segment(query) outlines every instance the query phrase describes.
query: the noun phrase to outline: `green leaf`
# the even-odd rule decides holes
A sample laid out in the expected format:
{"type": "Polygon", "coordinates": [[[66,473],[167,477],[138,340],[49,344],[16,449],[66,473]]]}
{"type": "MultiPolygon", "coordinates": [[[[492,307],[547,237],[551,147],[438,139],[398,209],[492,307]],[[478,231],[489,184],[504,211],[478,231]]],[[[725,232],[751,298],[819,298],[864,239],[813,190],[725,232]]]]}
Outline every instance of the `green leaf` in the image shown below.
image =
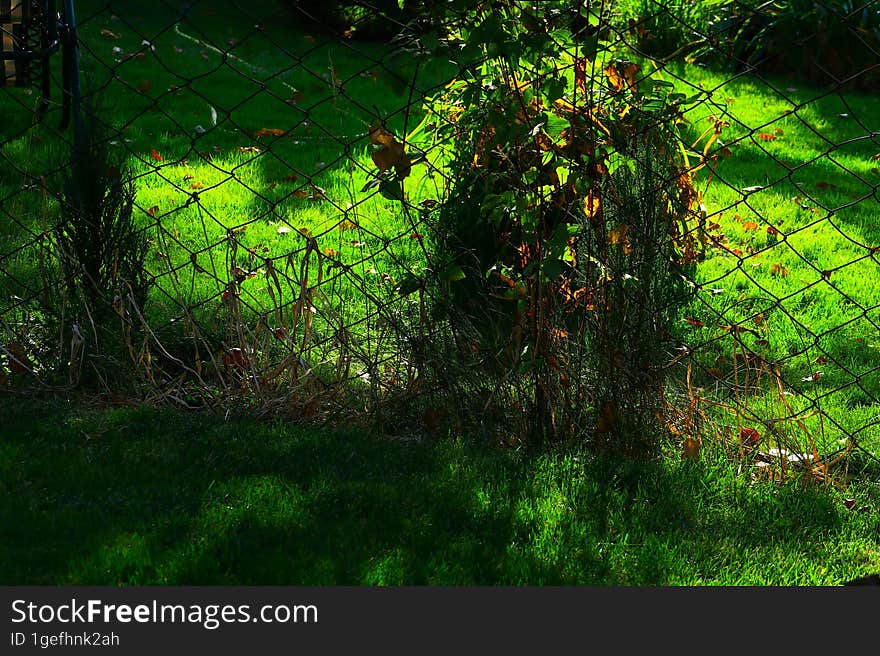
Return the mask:
{"type": "Polygon", "coordinates": [[[556,259],[548,260],[543,263],[542,270],[545,276],[550,279],[554,279],[560,276],[565,270],[567,266],[563,261],[556,259]]]}
{"type": "Polygon", "coordinates": [[[453,263],[447,266],[441,274],[441,279],[450,282],[456,282],[462,280],[467,276],[459,265],[453,263]]]}
{"type": "Polygon", "coordinates": [[[384,197],[390,200],[396,200],[403,201],[403,191],[399,180],[382,180],[379,184],[379,193],[384,197]]]}

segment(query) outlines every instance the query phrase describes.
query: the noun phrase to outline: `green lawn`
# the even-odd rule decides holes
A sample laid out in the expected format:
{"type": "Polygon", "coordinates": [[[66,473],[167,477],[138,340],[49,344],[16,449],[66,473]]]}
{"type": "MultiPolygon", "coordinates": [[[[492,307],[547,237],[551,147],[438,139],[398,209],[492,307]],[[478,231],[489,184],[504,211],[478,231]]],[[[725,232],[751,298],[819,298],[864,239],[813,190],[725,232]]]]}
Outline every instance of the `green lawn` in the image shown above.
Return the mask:
{"type": "Polygon", "coordinates": [[[0,407],[0,584],[442,584],[833,585],[880,568],[880,496],[876,485],[855,482],[846,490],[752,481],[737,473],[736,465],[710,450],[699,464],[672,457],[652,466],[614,465],[568,448],[537,457],[453,439],[423,442],[387,440],[355,429],[329,431],[140,408],[86,409],[76,403],[37,404],[6,398],[0,407]],[[855,499],[852,510],[843,501],[855,499]]]}
{"type": "MultiPolygon", "coordinates": [[[[455,583],[834,584],[880,567],[875,457],[880,453],[880,276],[878,212],[880,104],[867,93],[830,93],[790,79],[742,76],[676,63],[660,74],[688,95],[700,93],[707,101],[687,111],[687,133],[696,141],[713,116],[730,121],[720,139],[729,150],[710,178],[707,168],[696,174],[714,239],[697,269],[698,296],[676,325],[678,336],[697,348],[692,388],[723,436],[736,440],[742,427],[755,427],[769,446],[828,454],[842,449],[849,435],[858,440],[848,490],[756,482],[723,442],[706,438],[700,463],[681,463],[677,444],[667,445],[664,462],[643,471],[599,461],[569,448],[538,457],[453,439],[422,443],[383,440],[358,429],[329,431],[144,409],[88,410],[76,404],[43,406],[5,398],[0,406],[1,583],[455,583]],[[779,367],[783,388],[755,366],[755,354],[779,367]]],[[[203,2],[182,18],[168,1],[156,12],[123,2],[112,16],[98,0],[78,1],[84,79],[121,135],[114,145],[136,174],[138,219],[151,241],[147,267],[156,278],[145,312],[160,335],[180,333],[182,309],[227,348],[239,345],[226,289],[242,270],[239,309],[250,322],[250,342],[277,355],[276,330],[287,327],[299,347],[308,331],[315,368],[334,366],[343,347],[356,356],[346,373],[356,378],[397,346],[374,310],[393,298],[400,313],[419,311],[394,290],[408,272],[422,273],[431,244],[418,212],[362,189],[374,172],[367,127],[381,114],[398,139],[413,131],[425,115],[418,98],[447,81],[453,70],[441,61],[416,71],[411,57],[391,58],[391,46],[327,38],[284,20],[272,0],[249,1],[247,17],[203,2]],[[320,293],[302,297],[321,275],[320,293]],[[347,325],[344,347],[333,341],[347,325]],[[315,314],[306,330],[302,312],[315,314]]],[[[45,175],[49,190],[59,189],[68,151],[54,112],[37,128],[28,129],[32,95],[0,89],[0,343],[7,344],[43,320],[36,304],[22,304],[40,285],[40,231],[57,220],[58,204],[20,174],[45,175]]],[[[442,154],[414,167],[404,188],[412,204],[443,198],[442,154]]],[[[382,373],[389,381],[399,375],[394,360],[382,373]]],[[[673,375],[670,391],[681,392],[684,376],[673,375]]],[[[397,416],[382,420],[402,433],[397,416]]],[[[10,370],[0,355],[0,381],[10,370]]]]}

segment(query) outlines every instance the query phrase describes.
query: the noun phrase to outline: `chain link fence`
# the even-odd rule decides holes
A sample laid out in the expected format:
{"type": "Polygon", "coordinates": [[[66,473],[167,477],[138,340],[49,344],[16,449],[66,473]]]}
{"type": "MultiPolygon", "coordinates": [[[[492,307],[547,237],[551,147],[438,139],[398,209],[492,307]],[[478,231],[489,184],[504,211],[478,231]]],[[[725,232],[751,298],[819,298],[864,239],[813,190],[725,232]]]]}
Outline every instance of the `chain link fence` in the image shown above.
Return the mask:
{"type": "MultiPolygon", "coordinates": [[[[645,405],[658,432],[672,436],[692,458],[706,438],[753,457],[755,475],[781,476],[798,468],[823,477],[831,465],[876,467],[880,443],[880,271],[878,265],[880,7],[874,2],[783,3],[655,1],[563,3],[473,2],[160,2],[152,4],[79,0],[75,4],[82,122],[62,128],[62,105],[72,86],[58,55],[46,58],[50,89],[42,89],[39,59],[26,70],[8,63],[0,96],[0,385],[9,393],[90,388],[114,403],[134,399],[312,420],[377,422],[388,432],[412,435],[477,426],[509,443],[535,436],[533,422],[555,426],[541,437],[601,435],[645,405]],[[132,181],[131,231],[121,245],[75,207],[100,207],[125,178],[132,181]],[[493,118],[464,138],[474,108],[518,126],[508,140],[493,118]],[[635,146],[659,131],[678,135],[647,156],[635,146]],[[470,229],[488,216],[502,238],[488,240],[470,229]],[[103,190],[91,206],[75,193],[91,184],[103,190]],[[539,48],[553,43],[552,57],[518,61],[539,48]],[[667,299],[659,261],[664,276],[686,291],[667,299]],[[132,256],[144,273],[121,273],[132,256]],[[106,147],[78,152],[78,140],[106,147]],[[551,204],[567,218],[550,221],[551,204]]],[[[13,0],[2,5],[3,52],[33,48],[13,0]]]]}

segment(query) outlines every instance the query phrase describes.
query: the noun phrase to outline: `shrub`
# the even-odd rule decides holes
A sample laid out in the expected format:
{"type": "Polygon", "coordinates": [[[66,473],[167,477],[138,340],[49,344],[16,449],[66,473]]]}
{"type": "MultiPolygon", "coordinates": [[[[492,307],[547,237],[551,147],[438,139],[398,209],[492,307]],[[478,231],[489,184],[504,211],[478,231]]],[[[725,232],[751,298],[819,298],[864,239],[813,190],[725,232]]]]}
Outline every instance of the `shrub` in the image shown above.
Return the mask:
{"type": "Polygon", "coordinates": [[[109,130],[92,107],[85,107],[74,125],[70,166],[64,181],[59,223],[54,233],[57,258],[66,293],[55,313],[61,317],[63,334],[62,347],[71,344],[71,377],[75,379],[82,373],[77,362],[87,355],[115,358],[109,372],[117,367],[121,351],[134,322],[131,312],[135,307],[142,308],[147,296],[149,282],[144,266],[147,250],[147,239],[133,218],[135,191],[131,176],[123,162],[111,156],[109,130]]]}
{"type": "Polygon", "coordinates": [[[718,18],[710,25],[709,46],[703,49],[701,57],[707,60],[730,60],[765,71],[794,74],[821,84],[836,83],[851,79],[854,88],[880,89],[880,74],[876,67],[880,50],[880,5],[859,0],[828,0],[821,2],[810,0],[782,0],[739,2],[725,0],[718,5],[718,18]]]}
{"type": "Polygon", "coordinates": [[[471,393],[458,396],[482,417],[491,409],[512,414],[522,422],[519,436],[535,446],[567,437],[589,438],[600,449],[644,457],[658,446],[666,349],[671,319],[689,296],[683,273],[695,256],[687,221],[696,199],[689,177],[677,166],[675,120],[681,99],[669,94],[667,86],[643,77],[636,63],[615,60],[598,39],[594,53],[560,48],[560,28],[547,18],[530,15],[526,4],[512,3],[505,18],[495,12],[474,16],[473,28],[462,30],[460,50],[484,47],[483,63],[446,89],[430,106],[438,117],[435,139],[452,147],[448,189],[436,227],[436,298],[433,314],[446,320],[455,336],[460,364],[470,379],[471,393]]]}

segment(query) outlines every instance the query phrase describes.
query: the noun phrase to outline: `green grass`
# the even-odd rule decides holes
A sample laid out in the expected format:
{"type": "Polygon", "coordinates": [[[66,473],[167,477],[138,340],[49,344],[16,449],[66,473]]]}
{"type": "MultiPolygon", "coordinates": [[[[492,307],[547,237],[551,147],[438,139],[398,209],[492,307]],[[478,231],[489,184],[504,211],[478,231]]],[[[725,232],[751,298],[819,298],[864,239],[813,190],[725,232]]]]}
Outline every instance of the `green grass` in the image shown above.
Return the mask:
{"type": "MultiPolygon", "coordinates": [[[[878,567],[876,486],[858,482],[846,493],[871,512],[846,512],[839,492],[750,482],[708,442],[700,465],[667,460],[637,479],[630,471],[567,449],[536,458],[457,441],[417,444],[382,441],[353,431],[315,432],[278,425],[220,421],[148,410],[91,411],[6,403],[2,410],[2,580],[17,583],[775,583],[835,583],[878,567]]],[[[369,317],[377,305],[395,297],[394,281],[427,263],[414,217],[394,201],[360,192],[374,170],[366,128],[380,113],[400,138],[424,117],[417,97],[447,80],[451,69],[441,61],[420,71],[412,98],[406,87],[415,70],[408,58],[391,59],[388,45],[331,41],[281,20],[276,1],[253,0],[245,17],[202,2],[180,21],[171,1],[152,12],[124,3],[113,18],[102,1],[78,1],[85,80],[99,92],[108,119],[123,132],[115,145],[137,175],[139,219],[152,242],[147,266],[157,278],[146,311],[158,328],[180,316],[183,303],[207,332],[224,335],[230,310],[222,298],[235,266],[255,274],[240,285],[245,314],[271,328],[291,319],[309,236],[319,250],[308,255],[312,285],[320,266],[323,294],[314,296],[316,334],[348,324],[366,362],[381,360],[383,328],[369,317]],[[276,292],[266,261],[272,260],[283,282],[276,292]],[[285,133],[257,135],[265,127],[285,133]]],[[[711,179],[701,170],[698,180],[714,235],[724,235],[724,248],[711,248],[697,270],[698,298],[680,319],[679,334],[700,348],[694,380],[706,397],[732,402],[739,410],[714,415],[720,424],[757,426],[768,442],[832,452],[851,434],[869,453],[880,454],[880,289],[878,208],[880,106],[870,94],[827,92],[790,79],[741,77],[677,63],[661,74],[689,95],[700,92],[709,101],[686,112],[692,140],[705,131],[709,114],[731,121],[721,138],[730,149],[711,179]],[[734,364],[730,324],[747,326],[740,345],[779,365],[799,428],[773,386],[752,381],[749,399],[737,392],[744,370],[734,364]]],[[[40,286],[38,234],[57,219],[58,203],[28,186],[16,169],[45,176],[48,189],[58,189],[68,152],[54,112],[37,128],[28,128],[33,97],[13,89],[0,91],[0,280],[4,345],[17,322],[40,322],[39,313],[15,305],[40,286]]],[[[441,198],[444,180],[419,164],[405,185],[411,201],[441,198]]]]}
{"type": "Polygon", "coordinates": [[[831,585],[880,568],[877,485],[854,484],[844,493],[828,488],[750,481],[716,453],[695,464],[670,458],[655,465],[635,466],[594,459],[576,449],[561,449],[538,457],[454,439],[425,442],[389,441],[354,430],[324,431],[139,408],[89,410],[72,403],[25,403],[7,398],[0,403],[0,537],[0,582],[7,584],[426,584],[831,585]],[[864,511],[846,510],[843,498],[851,496],[864,511]]]}
{"type": "MultiPolygon", "coordinates": [[[[122,132],[113,147],[130,164],[137,183],[137,218],[152,243],[146,266],[155,279],[148,310],[151,323],[158,329],[180,317],[185,306],[206,334],[224,335],[229,308],[223,297],[237,267],[250,273],[240,288],[240,307],[249,319],[274,312],[276,323],[299,297],[303,262],[307,259],[312,282],[323,274],[322,296],[314,299],[316,330],[327,332],[347,324],[355,334],[368,332],[371,325],[359,325],[411,268],[420,273],[425,263],[422,240],[412,238],[414,216],[400,211],[400,203],[359,191],[377,170],[370,159],[368,128],[380,115],[399,138],[415,129],[423,116],[419,98],[449,77],[447,65],[423,67],[413,90],[408,87],[415,71],[412,62],[380,44],[339,42],[303,31],[277,1],[256,0],[243,15],[224,5],[197,4],[188,15],[179,14],[186,2],[165,2],[155,13],[128,4],[106,11],[106,3],[85,1],[78,5],[84,86],[96,96],[101,117],[122,132]],[[268,260],[284,284],[276,290],[268,260]],[[227,235],[235,235],[235,251],[227,235]]],[[[67,145],[57,134],[57,116],[51,113],[39,127],[28,131],[29,113],[16,105],[37,102],[20,89],[9,89],[0,100],[14,118],[1,127],[2,157],[14,165],[0,168],[0,191],[7,217],[0,240],[6,294],[28,298],[40,263],[35,235],[57,220],[58,206],[50,194],[44,211],[38,189],[23,189],[16,168],[45,177],[49,190],[60,190],[67,145]]],[[[424,177],[422,164],[406,187],[411,201],[438,197],[441,180],[424,177]]]]}
{"type": "MultiPolygon", "coordinates": [[[[689,313],[706,327],[686,326],[690,343],[717,341],[703,352],[707,363],[720,356],[717,366],[729,382],[733,375],[732,340],[722,327],[737,323],[753,331],[742,335],[741,345],[769,361],[778,363],[788,391],[799,393],[791,399],[797,410],[820,408],[827,422],[820,427],[817,416],[807,423],[826,449],[846,434],[853,434],[877,452],[880,447],[880,431],[877,424],[880,393],[880,359],[878,336],[880,318],[880,261],[874,249],[880,242],[880,230],[876,222],[880,176],[874,156],[879,152],[880,109],[870,94],[832,93],[780,78],[741,77],[733,80],[696,66],[676,65],[663,74],[688,94],[701,93],[715,104],[702,104],[686,113],[692,139],[709,127],[708,115],[730,121],[721,138],[732,154],[720,160],[710,183],[705,169],[697,182],[704,193],[708,221],[718,224],[712,234],[723,236],[724,248],[713,248],[698,269],[699,296],[689,313]]],[[[773,391],[765,401],[779,396],[773,391]]]]}

